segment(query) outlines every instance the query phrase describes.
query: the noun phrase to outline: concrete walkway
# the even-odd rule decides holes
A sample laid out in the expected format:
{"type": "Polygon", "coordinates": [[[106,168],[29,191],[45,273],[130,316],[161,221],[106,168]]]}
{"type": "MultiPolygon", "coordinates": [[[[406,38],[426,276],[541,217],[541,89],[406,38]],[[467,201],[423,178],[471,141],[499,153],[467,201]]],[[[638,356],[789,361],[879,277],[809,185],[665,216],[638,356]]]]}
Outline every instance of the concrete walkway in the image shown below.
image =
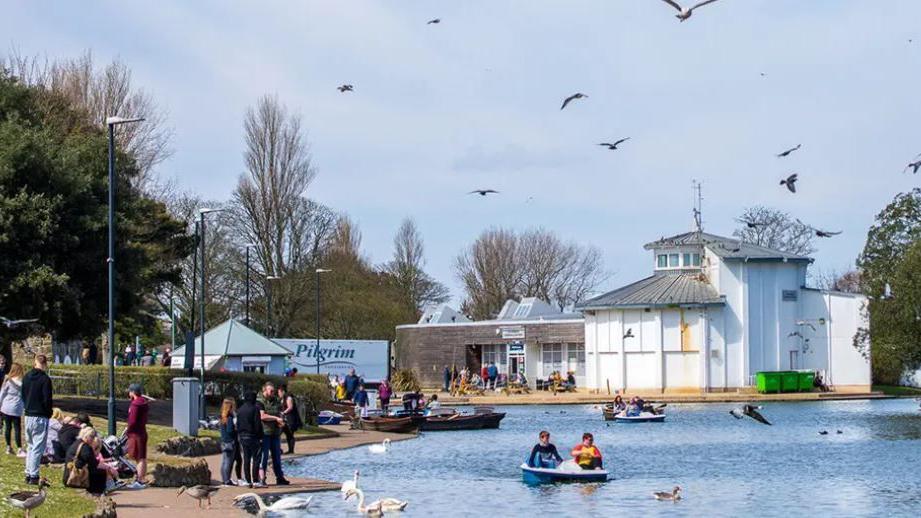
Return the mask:
{"type": "MultiPolygon", "coordinates": [[[[116,503],[118,516],[128,518],[179,518],[205,516],[242,516],[246,513],[241,509],[233,506],[233,498],[241,493],[255,492],[261,495],[272,495],[328,491],[339,491],[340,482],[288,477],[291,482],[291,486],[275,486],[270,484],[267,488],[252,490],[245,487],[221,487],[213,497],[211,510],[198,508],[198,501],[185,495],[177,496],[178,488],[150,488],[137,491],[122,491],[114,493],[112,497],[116,503]]],[[[338,437],[318,439],[303,438],[296,443],[294,455],[283,455],[284,461],[311,455],[323,454],[331,451],[382,442],[386,437],[394,441],[415,438],[410,434],[395,434],[371,431],[351,430],[348,424],[325,427],[340,433],[338,437]]],[[[212,475],[212,485],[219,485],[221,480],[214,480],[215,476],[219,477],[221,458],[219,454],[205,457],[209,465],[212,475]]],[[[269,482],[273,481],[273,476],[268,474],[269,482]]]]}
{"type": "MultiPolygon", "coordinates": [[[[675,393],[663,393],[659,391],[637,390],[628,392],[622,396],[626,399],[635,395],[641,396],[648,401],[675,403],[704,403],[764,401],[815,401],[865,399],[883,399],[891,397],[879,392],[814,392],[771,394],[761,394],[753,392],[675,393]]],[[[553,394],[547,391],[532,391],[528,394],[507,395],[491,391],[481,395],[474,395],[454,397],[447,393],[439,392],[437,397],[443,406],[474,405],[524,405],[547,404],[597,404],[611,402],[615,397],[606,393],[573,392],[553,394]]],[[[427,398],[432,392],[425,392],[427,398]]]]}

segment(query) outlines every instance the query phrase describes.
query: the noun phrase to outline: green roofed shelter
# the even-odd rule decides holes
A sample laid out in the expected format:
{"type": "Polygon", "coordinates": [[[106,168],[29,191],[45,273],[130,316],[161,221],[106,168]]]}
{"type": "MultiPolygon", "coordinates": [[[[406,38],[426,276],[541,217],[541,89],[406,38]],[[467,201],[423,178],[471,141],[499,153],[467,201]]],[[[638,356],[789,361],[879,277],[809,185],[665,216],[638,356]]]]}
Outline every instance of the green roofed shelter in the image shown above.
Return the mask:
{"type": "MultiPolygon", "coordinates": [[[[205,369],[210,370],[258,372],[275,375],[284,375],[287,357],[291,355],[290,351],[275,342],[236,320],[230,319],[205,332],[205,369]]],[[[181,346],[172,352],[171,368],[183,368],[185,347],[181,346]]],[[[201,336],[195,339],[194,356],[194,369],[199,369],[201,365],[201,336]]]]}

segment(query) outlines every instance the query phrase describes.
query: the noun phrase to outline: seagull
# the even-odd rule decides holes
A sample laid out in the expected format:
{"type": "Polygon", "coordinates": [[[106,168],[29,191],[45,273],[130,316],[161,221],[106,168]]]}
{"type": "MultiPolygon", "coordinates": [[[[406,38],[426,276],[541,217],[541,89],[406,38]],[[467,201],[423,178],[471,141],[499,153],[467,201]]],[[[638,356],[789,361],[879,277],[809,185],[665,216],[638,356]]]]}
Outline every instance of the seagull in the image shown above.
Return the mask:
{"type": "Polygon", "coordinates": [[[632,328],[628,328],[626,332],[623,336],[624,339],[628,338],[632,338],[636,336],[632,333],[632,328]]]}
{"type": "Polygon", "coordinates": [[[341,92],[341,93],[353,91],[354,87],[350,84],[344,84],[336,88],[341,92]]]}
{"type": "Polygon", "coordinates": [[[497,194],[500,192],[495,190],[489,189],[477,189],[479,190],[474,190],[467,193],[468,194],[478,194],[482,196],[486,196],[489,194],[493,194],[493,193],[497,194]]]}
{"type": "Polygon", "coordinates": [[[746,224],[747,228],[752,229],[765,225],[765,223],[751,220],[747,220],[743,219],[741,220],[736,220],[746,224]]]}
{"type": "Polygon", "coordinates": [[[679,4],[672,0],[662,0],[672,6],[680,12],[676,16],[681,23],[691,17],[693,10],[708,4],[715,2],[717,0],[704,0],[700,2],[689,8],[682,8],[679,4]]]}
{"type": "Polygon", "coordinates": [[[385,438],[381,444],[373,444],[368,447],[368,449],[371,453],[380,454],[388,453],[390,449],[391,441],[389,438],[385,438]]]}
{"type": "Polygon", "coordinates": [[[836,434],[843,434],[843,431],[842,430],[838,430],[837,429],[836,434]]]}
{"type": "Polygon", "coordinates": [[[751,417],[757,421],[767,425],[772,425],[757,411],[763,407],[746,404],[740,409],[737,408],[730,410],[730,414],[737,419],[741,419],[745,416],[751,417]]]}
{"type": "Polygon", "coordinates": [[[797,144],[796,146],[780,153],[776,155],[779,158],[786,157],[795,151],[799,150],[800,149],[802,144],[797,144]]]}
{"type": "Polygon", "coordinates": [[[8,328],[12,328],[24,324],[37,322],[39,319],[9,319],[5,317],[0,316],[0,322],[8,328]]]}
{"type": "Polygon", "coordinates": [[[676,502],[681,499],[680,493],[681,489],[679,486],[675,486],[671,492],[654,492],[653,495],[656,500],[665,501],[672,501],[676,502]]]}
{"type": "Polygon", "coordinates": [[[561,110],[562,110],[572,101],[577,99],[588,98],[588,96],[582,93],[576,93],[564,99],[564,100],[560,109],[561,110]]]}
{"type": "Polygon", "coordinates": [[[921,166],[921,160],[918,160],[914,162],[911,162],[907,165],[903,171],[903,172],[911,168],[913,174],[916,174],[921,166]]]}
{"type": "Polygon", "coordinates": [[[616,150],[618,145],[628,140],[630,140],[630,137],[626,137],[618,140],[613,143],[604,142],[597,145],[601,146],[605,146],[610,150],[616,150]]]}
{"type": "Polygon", "coordinates": [[[830,433],[826,430],[823,430],[818,432],[819,435],[827,435],[830,433]]]}
{"type": "Polygon", "coordinates": [[[438,24],[442,21],[438,18],[434,18],[436,19],[429,20],[426,24],[438,24]]]}
{"type": "Polygon", "coordinates": [[[791,193],[796,193],[796,189],[795,184],[798,180],[798,174],[794,173],[788,176],[787,178],[780,181],[780,185],[785,185],[791,193]]]}
{"type": "Polygon", "coordinates": [[[824,231],[819,229],[815,229],[815,233],[817,237],[824,238],[829,238],[838,235],[842,233],[842,231],[824,231]]]}
{"type": "Polygon", "coordinates": [[[790,333],[789,333],[787,337],[789,338],[792,337],[796,337],[803,338],[803,336],[799,331],[795,331],[790,333]]]}

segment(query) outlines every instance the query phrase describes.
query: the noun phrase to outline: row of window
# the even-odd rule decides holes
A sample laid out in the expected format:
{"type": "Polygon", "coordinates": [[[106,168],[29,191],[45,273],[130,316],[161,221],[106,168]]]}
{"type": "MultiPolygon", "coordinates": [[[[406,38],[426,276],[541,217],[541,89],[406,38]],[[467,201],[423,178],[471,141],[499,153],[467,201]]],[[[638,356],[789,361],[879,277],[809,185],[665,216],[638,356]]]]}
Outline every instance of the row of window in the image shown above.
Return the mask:
{"type": "Polygon", "coordinates": [[[567,371],[574,371],[574,376],[581,377],[585,375],[585,349],[583,344],[568,344],[566,347],[566,361],[564,364],[564,346],[561,344],[542,344],[542,374],[544,378],[548,377],[552,372],[556,371],[561,373],[565,379],[567,371]]]}
{"type": "Polygon", "coordinates": [[[667,268],[690,267],[699,267],[701,258],[699,253],[685,253],[681,254],[675,253],[670,254],[659,254],[657,257],[657,268],[667,268]]]}

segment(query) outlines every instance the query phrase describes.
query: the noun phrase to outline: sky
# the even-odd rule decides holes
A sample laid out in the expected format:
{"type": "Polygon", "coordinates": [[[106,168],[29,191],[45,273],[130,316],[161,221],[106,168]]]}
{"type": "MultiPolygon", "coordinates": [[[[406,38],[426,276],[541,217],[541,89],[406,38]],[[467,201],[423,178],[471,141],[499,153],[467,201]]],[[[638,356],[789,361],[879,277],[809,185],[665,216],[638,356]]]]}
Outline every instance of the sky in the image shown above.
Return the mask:
{"type": "Polygon", "coordinates": [[[601,289],[611,289],[650,275],[653,263],[643,243],[692,229],[693,179],[702,182],[704,229],[729,236],[745,206],[763,205],[783,210],[819,228],[844,231],[841,236],[819,241],[813,269],[842,271],[853,266],[876,214],[898,193],[913,189],[921,179],[902,170],[921,150],[918,91],[921,78],[921,3],[914,0],[722,0],[698,9],[688,21],[679,24],[673,8],[658,0],[299,1],[162,1],[154,2],[13,0],[5,3],[0,21],[0,41],[26,55],[73,57],[90,48],[101,64],[117,57],[131,66],[134,81],[165,107],[174,135],[172,157],[158,168],[159,176],[208,199],[227,200],[244,168],[242,122],[246,109],[266,93],[275,95],[303,119],[318,175],[307,196],[350,215],[360,226],[365,254],[376,264],[391,258],[393,235],[404,217],[414,218],[426,242],[427,271],[450,287],[456,304],[464,297],[452,267],[455,256],[483,230],[495,226],[523,229],[541,227],[602,251],[610,278],[601,289]],[[799,173],[798,193],[792,195],[777,182],[791,172],[799,173]],[[607,151],[596,143],[630,136],[617,151],[607,151]],[[589,95],[560,111],[561,100],[577,91],[589,95]],[[484,198],[466,193],[479,187],[500,190],[501,194],[484,198]],[[800,150],[781,160],[774,155],[801,142],[800,150]],[[353,83],[355,92],[338,93],[337,85],[353,83]]]}

